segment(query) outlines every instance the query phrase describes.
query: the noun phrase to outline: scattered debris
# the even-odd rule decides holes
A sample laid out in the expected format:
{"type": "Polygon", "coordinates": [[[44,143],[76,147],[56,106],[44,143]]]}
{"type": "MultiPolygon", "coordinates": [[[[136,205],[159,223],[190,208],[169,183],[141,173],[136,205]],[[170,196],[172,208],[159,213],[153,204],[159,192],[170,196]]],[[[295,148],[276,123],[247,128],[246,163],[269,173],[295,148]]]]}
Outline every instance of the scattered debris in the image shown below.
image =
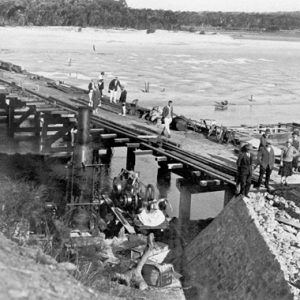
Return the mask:
{"type": "Polygon", "coordinates": [[[271,195],[267,193],[264,194],[260,193],[250,193],[250,198],[244,198],[244,201],[249,202],[255,222],[262,235],[265,239],[270,249],[276,257],[283,271],[287,281],[291,284],[291,288],[294,294],[298,297],[300,296],[300,289],[296,286],[298,286],[300,270],[300,208],[292,201],[287,200],[282,197],[271,195]]]}

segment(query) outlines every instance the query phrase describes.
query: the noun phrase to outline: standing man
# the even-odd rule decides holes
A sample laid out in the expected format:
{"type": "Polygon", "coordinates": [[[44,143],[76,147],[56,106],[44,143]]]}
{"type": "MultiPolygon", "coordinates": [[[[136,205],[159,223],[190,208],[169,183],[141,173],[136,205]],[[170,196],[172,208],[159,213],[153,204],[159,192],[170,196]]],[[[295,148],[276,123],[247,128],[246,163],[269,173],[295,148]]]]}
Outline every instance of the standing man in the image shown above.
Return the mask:
{"type": "Polygon", "coordinates": [[[274,167],[275,159],[274,151],[271,145],[271,141],[270,140],[266,140],[266,148],[262,147],[261,149],[258,153],[257,159],[260,166],[260,170],[259,174],[258,185],[258,189],[262,183],[263,177],[265,173],[265,186],[269,191],[269,186],[270,176],[274,167]]]}
{"type": "Polygon", "coordinates": [[[266,148],[266,142],[269,137],[271,133],[270,129],[268,128],[266,128],[264,135],[263,133],[260,139],[260,142],[258,150],[259,152],[262,147],[265,148],[266,148]]]}
{"type": "Polygon", "coordinates": [[[122,116],[126,116],[126,106],[127,92],[124,85],[122,86],[121,87],[121,93],[119,101],[121,103],[122,107],[122,116]]]}
{"type": "Polygon", "coordinates": [[[252,172],[253,156],[251,152],[250,151],[252,148],[251,144],[245,144],[241,149],[241,151],[238,157],[237,161],[238,181],[240,185],[240,194],[245,196],[248,197],[248,195],[250,188],[251,184],[252,172]]]}
{"type": "Polygon", "coordinates": [[[118,77],[115,77],[109,84],[110,101],[110,103],[116,103],[116,99],[118,87],[122,88],[121,87],[121,85],[119,79],[118,81],[118,77]]]}
{"type": "Polygon", "coordinates": [[[103,72],[101,72],[100,76],[99,74],[98,83],[98,87],[100,95],[100,105],[98,106],[101,106],[101,101],[103,96],[104,82],[104,77],[105,73],[103,72]]]}
{"type": "MultiPolygon", "coordinates": [[[[299,132],[296,130],[295,130],[292,135],[292,141],[293,139],[292,145],[298,152],[299,153],[300,151],[300,144],[298,139],[299,135],[299,132]]],[[[297,155],[293,158],[293,170],[294,172],[298,172],[299,168],[299,164],[298,166],[300,155],[299,157],[299,154],[297,155]]]]}
{"type": "Polygon", "coordinates": [[[89,106],[93,106],[93,101],[94,87],[94,83],[93,79],[91,79],[89,84],[88,85],[88,90],[89,102],[89,106]]]}
{"type": "Polygon", "coordinates": [[[167,137],[169,138],[171,137],[170,132],[170,125],[172,121],[173,115],[173,103],[170,99],[170,101],[168,101],[168,105],[163,108],[162,117],[164,120],[164,128],[161,134],[162,135],[164,135],[165,130],[167,133],[167,137]]]}

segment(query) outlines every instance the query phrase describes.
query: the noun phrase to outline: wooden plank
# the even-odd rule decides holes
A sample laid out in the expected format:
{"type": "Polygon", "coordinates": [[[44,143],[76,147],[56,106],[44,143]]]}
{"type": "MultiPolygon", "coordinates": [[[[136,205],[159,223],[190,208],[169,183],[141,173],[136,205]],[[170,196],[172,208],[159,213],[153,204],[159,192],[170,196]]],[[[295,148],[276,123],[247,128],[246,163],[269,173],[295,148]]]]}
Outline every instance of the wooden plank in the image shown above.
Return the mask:
{"type": "Polygon", "coordinates": [[[36,106],[36,111],[45,112],[50,112],[50,113],[55,110],[55,108],[51,106],[36,106]]]}
{"type": "Polygon", "coordinates": [[[155,160],[159,162],[166,161],[169,159],[165,156],[158,156],[154,158],[156,159],[155,160]]]}
{"type": "MultiPolygon", "coordinates": [[[[55,110],[54,107],[52,111],[49,112],[52,114],[57,114],[61,115],[66,114],[64,115],[68,114],[68,111],[64,110],[55,110]]],[[[72,117],[73,117],[76,115],[72,114],[71,113],[72,117]]]]}
{"type": "Polygon", "coordinates": [[[275,220],[281,223],[291,226],[295,228],[300,229],[300,224],[297,222],[291,219],[287,219],[282,217],[275,217],[275,220]]]}
{"type": "Polygon", "coordinates": [[[46,144],[50,145],[52,144],[60,138],[67,134],[74,126],[74,124],[70,124],[66,127],[63,127],[53,135],[52,135],[46,139],[46,144]]]}
{"type": "Polygon", "coordinates": [[[151,150],[136,150],[134,151],[135,155],[152,155],[153,153],[153,151],[151,150]]]}
{"type": "Polygon", "coordinates": [[[128,138],[115,138],[114,141],[116,143],[127,143],[131,140],[128,138]]]}
{"type": "Polygon", "coordinates": [[[211,186],[215,185],[216,186],[221,185],[221,180],[215,179],[211,180],[203,180],[199,181],[199,185],[202,186],[211,186]]]}
{"type": "Polygon", "coordinates": [[[34,107],[30,107],[27,111],[22,114],[20,118],[16,119],[15,118],[14,125],[17,126],[18,126],[26,120],[30,115],[35,113],[35,109],[34,107]]]}
{"type": "Polygon", "coordinates": [[[118,137],[117,136],[117,134],[113,133],[108,133],[106,134],[100,134],[100,137],[103,139],[110,139],[118,137]]]}
{"type": "Polygon", "coordinates": [[[139,148],[140,147],[140,143],[126,143],[126,146],[129,148],[139,148]]]}
{"type": "Polygon", "coordinates": [[[181,163],[169,163],[168,165],[168,169],[179,169],[183,168],[183,164],[181,163]]]}
{"type": "Polygon", "coordinates": [[[156,135],[138,135],[137,138],[144,139],[157,139],[158,136],[156,135]]]}
{"type": "Polygon", "coordinates": [[[96,133],[104,132],[106,130],[103,128],[91,128],[90,131],[91,134],[96,133]]]}
{"type": "Polygon", "coordinates": [[[31,102],[26,102],[26,105],[29,106],[37,106],[46,105],[44,101],[29,101],[31,102]]]}

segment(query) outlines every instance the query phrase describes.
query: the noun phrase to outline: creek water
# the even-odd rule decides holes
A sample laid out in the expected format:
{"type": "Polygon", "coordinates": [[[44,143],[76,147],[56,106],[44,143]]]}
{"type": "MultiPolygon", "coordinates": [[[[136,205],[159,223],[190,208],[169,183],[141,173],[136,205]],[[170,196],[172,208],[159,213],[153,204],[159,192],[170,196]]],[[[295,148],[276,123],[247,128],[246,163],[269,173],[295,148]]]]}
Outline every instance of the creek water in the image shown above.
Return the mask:
{"type": "MultiPolygon", "coordinates": [[[[148,36],[145,31],[127,30],[105,30],[94,28],[84,28],[80,33],[74,27],[0,27],[0,59],[18,64],[30,71],[48,77],[85,88],[91,78],[96,79],[101,71],[105,71],[105,93],[110,80],[117,75],[122,83],[127,87],[129,100],[138,99],[140,105],[150,107],[157,105],[163,106],[170,99],[174,100],[175,112],[194,119],[207,118],[215,119],[219,124],[232,125],[295,121],[299,123],[300,93],[299,81],[300,75],[300,42],[282,41],[234,39],[228,35],[201,35],[194,33],[158,31],[148,36]],[[225,111],[214,111],[215,101],[229,100],[229,108],[225,111]],[[143,93],[145,81],[150,83],[150,93],[143,93]],[[252,94],[254,101],[248,101],[252,94]]],[[[223,193],[192,195],[191,219],[213,217],[223,208],[223,193]]],[[[140,172],[141,180],[145,183],[156,184],[157,165],[153,157],[137,157],[136,170],[140,172]]],[[[110,187],[112,178],[117,175],[126,162],[126,153],[124,149],[115,149],[111,165],[104,180],[106,189],[110,187]]],[[[178,216],[179,194],[175,184],[176,176],[172,174],[171,185],[165,190],[161,187],[157,193],[168,197],[172,206],[169,214],[178,216]]]]}

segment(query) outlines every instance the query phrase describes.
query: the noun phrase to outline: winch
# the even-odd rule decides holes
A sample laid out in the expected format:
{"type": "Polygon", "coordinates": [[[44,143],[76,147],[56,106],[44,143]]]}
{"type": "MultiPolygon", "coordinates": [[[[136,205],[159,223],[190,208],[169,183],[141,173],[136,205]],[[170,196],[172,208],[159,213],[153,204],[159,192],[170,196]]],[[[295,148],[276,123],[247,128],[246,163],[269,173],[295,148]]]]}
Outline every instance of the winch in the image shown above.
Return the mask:
{"type": "Polygon", "coordinates": [[[123,209],[137,211],[144,207],[146,207],[151,204],[155,197],[155,190],[153,185],[149,184],[146,187],[139,179],[139,173],[134,171],[129,171],[122,169],[119,175],[113,179],[113,185],[112,198],[115,205],[123,209]]]}

